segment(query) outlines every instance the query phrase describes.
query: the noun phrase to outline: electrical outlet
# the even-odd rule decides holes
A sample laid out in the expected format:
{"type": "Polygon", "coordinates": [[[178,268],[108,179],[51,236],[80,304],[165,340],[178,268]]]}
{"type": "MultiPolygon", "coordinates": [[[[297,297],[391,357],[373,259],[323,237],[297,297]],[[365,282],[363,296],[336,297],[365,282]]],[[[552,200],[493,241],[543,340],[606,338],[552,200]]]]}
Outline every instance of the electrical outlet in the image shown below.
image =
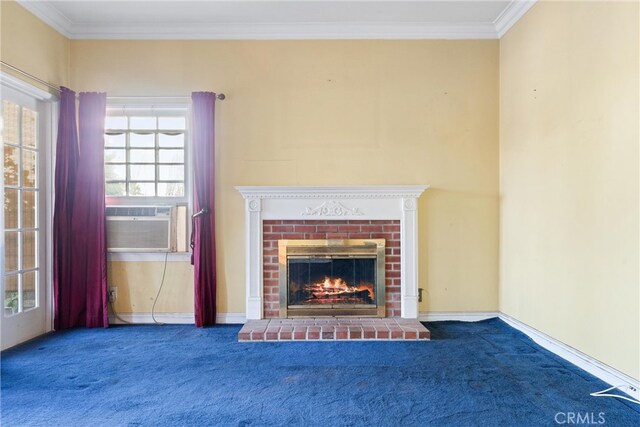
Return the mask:
{"type": "Polygon", "coordinates": [[[109,302],[114,302],[117,298],[117,287],[110,287],[108,293],[109,302]]]}

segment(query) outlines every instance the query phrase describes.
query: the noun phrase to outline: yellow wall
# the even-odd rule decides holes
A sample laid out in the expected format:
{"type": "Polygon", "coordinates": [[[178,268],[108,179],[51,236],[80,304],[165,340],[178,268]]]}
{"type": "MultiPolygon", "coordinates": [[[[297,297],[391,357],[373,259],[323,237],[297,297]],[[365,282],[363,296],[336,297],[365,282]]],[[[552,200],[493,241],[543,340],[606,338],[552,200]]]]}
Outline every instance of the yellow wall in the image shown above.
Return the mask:
{"type": "Polygon", "coordinates": [[[164,272],[164,262],[118,262],[109,262],[107,271],[109,287],[117,286],[117,298],[113,305],[116,313],[150,313],[157,296],[154,312],[159,313],[167,312],[176,313],[193,313],[193,300],[194,296],[193,281],[193,269],[189,262],[168,262],[164,272]]]}
{"type": "MultiPolygon", "coordinates": [[[[1,0],[0,5],[0,58],[5,62],[50,83],[67,86],[69,78],[69,40],[64,37],[13,1],[1,0]]],[[[13,75],[12,71],[3,67],[2,71],[13,75]]],[[[38,86],[38,84],[32,81],[27,82],[38,86]]],[[[25,78],[17,74],[18,78],[25,78]]],[[[39,86],[46,90],[48,88],[39,86]]]]}
{"type": "MultiPolygon", "coordinates": [[[[223,90],[228,97],[217,109],[217,209],[219,312],[245,312],[244,208],[242,197],[233,188],[237,185],[325,185],[428,184],[432,186],[420,201],[420,286],[427,290],[420,311],[497,310],[498,274],[498,41],[71,41],[71,83],[76,90],[101,90],[113,96],[187,95],[194,90],[223,90]]],[[[155,296],[156,281],[129,280],[121,273],[124,268],[137,278],[148,268],[130,263],[111,266],[113,275],[136,285],[136,295],[155,296]]],[[[178,311],[192,303],[192,294],[185,293],[175,306],[164,306],[163,311],[178,311]]],[[[187,274],[184,282],[166,283],[167,288],[187,289],[187,274]]],[[[133,311],[119,300],[118,311],[133,311]]]]}
{"type": "MultiPolygon", "coordinates": [[[[67,84],[76,90],[104,90],[113,96],[185,95],[194,90],[223,90],[229,98],[218,106],[217,200],[219,268],[219,312],[244,312],[244,224],[242,200],[233,185],[318,185],[431,184],[431,188],[420,201],[420,285],[427,291],[420,311],[489,311],[498,309],[638,379],[639,342],[638,79],[638,3],[540,2],[500,41],[225,41],[70,41],[64,38],[15,3],[1,1],[1,59],[52,83],[67,84]]],[[[149,313],[162,276],[162,262],[112,262],[109,266],[110,284],[118,286],[117,311],[149,313]]],[[[192,312],[192,268],[187,262],[170,262],[156,312],[192,312]]]]}
{"type": "Polygon", "coordinates": [[[500,184],[501,188],[500,265],[500,310],[511,316],[635,378],[640,378],[639,211],[639,81],[638,3],[595,2],[549,3],[537,3],[500,41],[500,184]]]}

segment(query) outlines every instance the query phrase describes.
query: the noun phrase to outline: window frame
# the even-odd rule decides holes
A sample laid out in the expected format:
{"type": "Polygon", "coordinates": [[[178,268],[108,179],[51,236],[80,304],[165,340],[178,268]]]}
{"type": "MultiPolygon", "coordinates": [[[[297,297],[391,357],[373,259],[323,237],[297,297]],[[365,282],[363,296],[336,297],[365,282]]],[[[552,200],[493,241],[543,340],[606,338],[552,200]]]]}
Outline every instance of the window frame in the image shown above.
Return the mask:
{"type": "MultiPolygon", "coordinates": [[[[124,100],[114,98],[108,99],[106,116],[149,117],[172,117],[185,116],[184,145],[184,196],[110,196],[105,194],[106,205],[166,205],[173,206],[187,204],[189,212],[191,212],[192,198],[191,112],[191,102],[164,101],[160,99],[155,99],[135,98],[124,100]]],[[[155,179],[151,181],[138,180],[132,181],[129,176],[130,159],[130,139],[131,129],[107,129],[105,123],[105,136],[108,130],[121,131],[126,135],[125,148],[125,163],[112,163],[125,165],[126,178],[122,181],[116,181],[125,183],[125,190],[128,191],[128,185],[132,182],[154,183],[157,192],[158,184],[176,182],[181,181],[159,180],[159,165],[171,165],[171,163],[159,163],[159,149],[165,149],[159,146],[158,136],[162,133],[162,129],[146,130],[138,129],[139,132],[147,132],[155,134],[154,148],[139,148],[146,150],[154,150],[154,163],[132,163],[152,166],[155,166],[155,179]]],[[[105,154],[108,149],[105,138],[105,154]]],[[[105,190],[107,181],[105,176],[105,190]]]]}
{"type": "MultiPolygon", "coordinates": [[[[127,113],[132,116],[140,115],[144,112],[154,112],[175,113],[170,115],[175,116],[176,111],[186,116],[185,143],[185,193],[183,197],[114,196],[105,196],[106,205],[115,206],[139,205],[144,206],[168,206],[187,205],[187,215],[189,219],[193,208],[193,180],[192,173],[193,169],[191,133],[192,125],[192,105],[190,97],[121,97],[116,96],[107,98],[107,110],[106,115],[120,115],[127,113]]],[[[187,252],[169,252],[165,253],[155,252],[107,252],[107,261],[129,261],[133,262],[146,261],[177,261],[181,262],[189,261],[191,254],[187,252]]],[[[191,232],[191,221],[187,221],[187,237],[191,232]]]]}

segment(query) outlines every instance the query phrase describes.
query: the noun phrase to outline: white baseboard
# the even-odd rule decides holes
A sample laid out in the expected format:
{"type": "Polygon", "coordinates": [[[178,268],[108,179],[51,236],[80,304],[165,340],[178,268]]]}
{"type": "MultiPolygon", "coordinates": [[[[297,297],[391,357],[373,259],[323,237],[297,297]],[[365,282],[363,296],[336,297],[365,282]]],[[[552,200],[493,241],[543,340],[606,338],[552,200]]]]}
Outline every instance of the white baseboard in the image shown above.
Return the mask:
{"type": "Polygon", "coordinates": [[[626,385],[634,389],[625,388],[620,390],[638,400],[640,400],[640,382],[629,376],[557,340],[503,313],[499,313],[499,318],[512,327],[522,332],[528,336],[539,345],[584,370],[613,386],[617,386],[626,385]]]}
{"type": "Polygon", "coordinates": [[[421,312],[419,315],[419,321],[423,322],[440,321],[457,321],[474,322],[488,319],[498,317],[499,313],[497,312],[484,312],[421,312]]]}
{"type": "MultiPolygon", "coordinates": [[[[151,324],[155,323],[150,313],[118,313],[119,320],[113,313],[109,313],[109,324],[123,324],[127,323],[140,324],[151,324]]],[[[155,313],[154,316],[156,321],[160,323],[175,324],[194,324],[194,313],[155,313]]],[[[218,313],[216,316],[216,324],[245,324],[246,318],[244,313],[218,313]]]]}
{"type": "Polygon", "coordinates": [[[218,313],[216,316],[216,322],[219,324],[244,324],[246,321],[246,317],[245,313],[218,313]]]}

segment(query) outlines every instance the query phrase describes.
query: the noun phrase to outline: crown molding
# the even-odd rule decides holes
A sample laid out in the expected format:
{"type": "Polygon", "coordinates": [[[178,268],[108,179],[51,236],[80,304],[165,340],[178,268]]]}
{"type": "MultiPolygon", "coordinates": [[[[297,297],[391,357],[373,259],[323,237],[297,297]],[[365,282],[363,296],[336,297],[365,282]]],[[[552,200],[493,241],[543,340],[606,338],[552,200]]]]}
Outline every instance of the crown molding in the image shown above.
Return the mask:
{"type": "Polygon", "coordinates": [[[67,38],[74,38],[72,32],[73,26],[73,22],[70,20],[55,7],[51,1],[16,0],[17,3],[48,25],[67,38]]]}
{"type": "Polygon", "coordinates": [[[465,23],[449,24],[434,22],[393,23],[389,22],[373,22],[367,23],[355,22],[277,23],[204,23],[174,24],[163,22],[153,23],[114,24],[73,22],[57,9],[52,1],[41,1],[17,0],[19,4],[44,22],[69,39],[160,40],[302,40],[377,39],[452,39],[498,39],[508,31],[534,4],[536,0],[513,0],[495,21],[483,23],[465,23]]]}
{"type": "Polygon", "coordinates": [[[326,39],[496,39],[495,28],[492,23],[478,24],[405,23],[401,24],[386,22],[371,23],[351,22],[320,22],[318,23],[261,23],[187,24],[173,25],[165,23],[151,23],[128,25],[74,24],[70,30],[71,38],[80,39],[140,39],[195,40],[199,39],[220,40],[303,40],[326,39]]]}
{"type": "Polygon", "coordinates": [[[509,3],[509,4],[498,17],[494,22],[496,38],[502,38],[527,12],[536,2],[538,0],[516,0],[509,3]]]}

